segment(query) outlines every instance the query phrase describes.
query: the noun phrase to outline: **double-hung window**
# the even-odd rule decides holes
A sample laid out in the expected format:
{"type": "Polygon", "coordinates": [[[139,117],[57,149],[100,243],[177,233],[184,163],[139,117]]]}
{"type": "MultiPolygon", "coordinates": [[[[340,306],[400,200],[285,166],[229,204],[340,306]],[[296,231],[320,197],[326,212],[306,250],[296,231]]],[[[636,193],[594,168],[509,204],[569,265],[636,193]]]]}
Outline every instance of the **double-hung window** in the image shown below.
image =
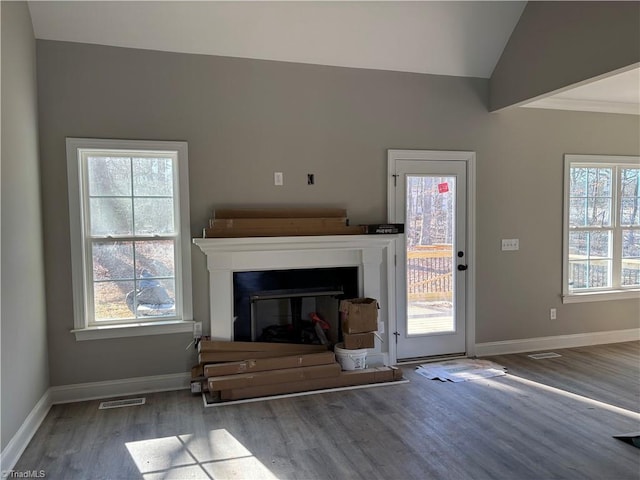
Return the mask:
{"type": "Polygon", "coordinates": [[[588,155],[565,155],[564,242],[563,299],[565,303],[626,298],[640,298],[640,157],[588,155]]]}
{"type": "Polygon", "coordinates": [[[98,338],[192,331],[189,209],[188,200],[187,144],[183,142],[137,141],[67,138],[67,149],[74,305],[74,332],[78,340],[98,338]]]}

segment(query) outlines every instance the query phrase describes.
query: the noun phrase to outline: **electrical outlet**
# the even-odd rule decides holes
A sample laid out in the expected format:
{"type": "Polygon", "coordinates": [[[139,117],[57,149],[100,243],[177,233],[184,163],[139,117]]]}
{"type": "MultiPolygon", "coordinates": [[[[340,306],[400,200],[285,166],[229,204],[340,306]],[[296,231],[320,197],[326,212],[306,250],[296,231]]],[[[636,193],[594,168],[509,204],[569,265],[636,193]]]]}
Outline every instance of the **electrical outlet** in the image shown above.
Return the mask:
{"type": "Polygon", "coordinates": [[[550,311],[550,320],[556,320],[557,318],[557,313],[556,308],[551,308],[550,311]]]}
{"type": "Polygon", "coordinates": [[[519,250],[519,239],[502,239],[502,251],[515,251],[519,250]]]}
{"type": "Polygon", "coordinates": [[[283,186],[283,172],[274,172],[274,185],[277,186],[283,186]]]}
{"type": "Polygon", "coordinates": [[[194,338],[198,338],[202,336],[202,322],[195,322],[193,326],[193,332],[194,338]]]}

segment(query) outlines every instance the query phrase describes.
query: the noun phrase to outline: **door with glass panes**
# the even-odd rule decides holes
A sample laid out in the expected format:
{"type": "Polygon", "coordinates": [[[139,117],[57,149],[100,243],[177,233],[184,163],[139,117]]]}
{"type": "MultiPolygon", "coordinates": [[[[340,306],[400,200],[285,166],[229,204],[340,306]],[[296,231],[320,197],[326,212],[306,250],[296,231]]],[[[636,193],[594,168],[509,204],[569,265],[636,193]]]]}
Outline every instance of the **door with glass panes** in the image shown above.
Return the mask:
{"type": "Polygon", "coordinates": [[[394,190],[390,195],[390,221],[406,224],[404,242],[398,242],[397,261],[397,315],[395,336],[398,361],[434,356],[464,355],[466,351],[466,272],[469,267],[466,250],[467,161],[451,159],[447,153],[468,153],[459,152],[408,151],[404,156],[401,151],[389,151],[389,168],[394,190]]]}

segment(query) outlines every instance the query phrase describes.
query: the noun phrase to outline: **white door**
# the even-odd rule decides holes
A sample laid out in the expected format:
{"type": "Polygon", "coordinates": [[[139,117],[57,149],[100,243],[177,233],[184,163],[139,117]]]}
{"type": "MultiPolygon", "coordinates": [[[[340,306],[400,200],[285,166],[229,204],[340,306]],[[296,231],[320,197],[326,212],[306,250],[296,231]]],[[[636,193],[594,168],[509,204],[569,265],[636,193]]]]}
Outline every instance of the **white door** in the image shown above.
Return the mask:
{"type": "Polygon", "coordinates": [[[467,250],[467,162],[460,155],[474,155],[467,152],[408,151],[390,150],[389,155],[389,170],[390,176],[389,211],[390,223],[405,223],[405,242],[398,242],[397,261],[397,306],[396,329],[392,333],[396,339],[396,356],[399,361],[433,356],[464,355],[467,351],[466,345],[467,275],[469,266],[467,250]]]}

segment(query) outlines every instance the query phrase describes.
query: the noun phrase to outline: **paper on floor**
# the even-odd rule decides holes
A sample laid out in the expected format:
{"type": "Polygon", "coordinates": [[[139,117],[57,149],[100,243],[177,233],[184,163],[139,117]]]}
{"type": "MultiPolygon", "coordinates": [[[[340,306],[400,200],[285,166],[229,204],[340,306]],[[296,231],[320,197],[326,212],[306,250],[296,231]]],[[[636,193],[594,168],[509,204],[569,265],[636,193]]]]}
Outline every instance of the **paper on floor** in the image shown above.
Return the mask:
{"type": "Polygon", "coordinates": [[[439,379],[443,381],[459,382],[504,375],[506,374],[506,368],[494,362],[488,360],[474,359],[458,359],[440,362],[423,364],[416,368],[416,372],[425,377],[431,379],[439,379]]]}

